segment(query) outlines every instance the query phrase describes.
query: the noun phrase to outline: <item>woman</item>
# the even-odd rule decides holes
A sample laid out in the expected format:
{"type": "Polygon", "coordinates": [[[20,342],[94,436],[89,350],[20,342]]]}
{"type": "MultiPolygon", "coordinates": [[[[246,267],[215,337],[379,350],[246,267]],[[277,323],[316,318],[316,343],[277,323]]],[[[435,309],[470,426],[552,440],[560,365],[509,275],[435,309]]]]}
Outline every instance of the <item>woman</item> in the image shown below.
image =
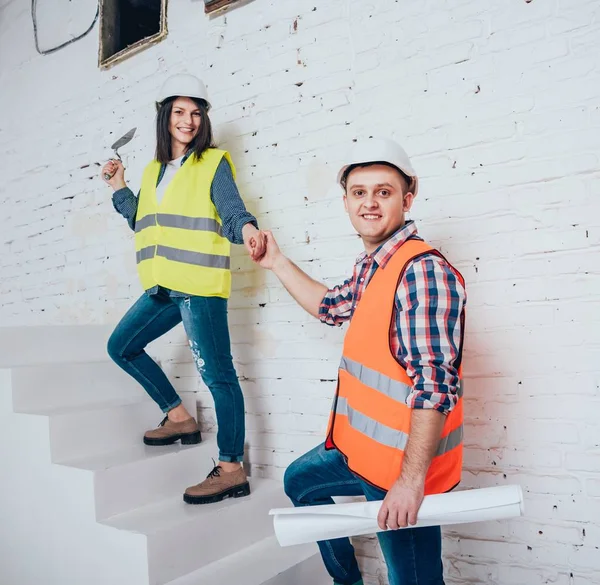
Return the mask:
{"type": "Polygon", "coordinates": [[[108,343],[108,353],[115,362],[141,384],[166,415],[158,428],[144,433],[144,443],[148,445],[168,445],[180,440],[184,444],[195,444],[201,441],[198,425],[159,366],[145,352],[146,345],[182,322],[199,372],[214,398],[218,427],[219,462],[204,482],[185,490],[184,501],[199,504],[248,495],[250,488],[242,465],[245,429],[243,396],[232,361],[227,319],[227,301],[230,291],[230,242],[245,245],[254,260],[264,254],[264,238],[254,217],[246,211],[234,181],[235,170],[228,152],[214,148],[206,89],[202,81],[191,75],[181,74],[170,77],[160,91],[156,123],[157,135],[156,158],[145,169],[138,198],[125,184],[123,164],[117,160],[109,161],[102,170],[102,178],[114,189],[113,204],[135,231],[136,256],[139,275],[145,292],[118,324],[108,343]]]}

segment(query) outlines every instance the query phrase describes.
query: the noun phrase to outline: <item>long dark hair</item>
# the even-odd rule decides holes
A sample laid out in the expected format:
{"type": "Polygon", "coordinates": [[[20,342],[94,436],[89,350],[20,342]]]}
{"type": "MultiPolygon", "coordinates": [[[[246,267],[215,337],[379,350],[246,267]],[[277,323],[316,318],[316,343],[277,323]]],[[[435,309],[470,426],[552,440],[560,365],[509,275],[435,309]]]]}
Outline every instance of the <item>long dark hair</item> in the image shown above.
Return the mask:
{"type": "MultiPolygon", "coordinates": [[[[155,157],[157,161],[166,164],[172,160],[171,137],[169,130],[170,119],[174,101],[177,99],[177,96],[166,98],[163,102],[157,104],[156,131],[157,141],[155,157]]],[[[197,158],[199,159],[207,148],[215,147],[213,139],[212,127],[208,113],[208,108],[205,100],[195,98],[191,98],[199,108],[201,119],[200,127],[198,133],[189,145],[189,149],[193,151],[197,158]]]]}

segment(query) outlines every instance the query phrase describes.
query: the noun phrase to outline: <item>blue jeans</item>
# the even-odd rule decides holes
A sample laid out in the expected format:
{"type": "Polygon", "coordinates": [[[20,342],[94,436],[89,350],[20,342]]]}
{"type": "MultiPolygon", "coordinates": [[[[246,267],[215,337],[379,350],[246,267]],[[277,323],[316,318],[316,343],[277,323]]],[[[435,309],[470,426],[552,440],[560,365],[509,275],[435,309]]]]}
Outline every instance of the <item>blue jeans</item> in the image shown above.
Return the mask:
{"type": "Polygon", "coordinates": [[[110,337],[107,349],[110,356],[119,366],[139,382],[164,413],[181,404],[181,399],[164,373],[145,351],[146,346],[182,322],[186,332],[197,369],[214,398],[218,429],[217,440],[220,461],[235,462],[243,460],[245,434],[244,401],[231,355],[227,316],[227,300],[219,297],[171,296],[163,290],[157,294],[143,294],[124,316],[110,337]]]}
{"type": "MultiPolygon", "coordinates": [[[[350,471],[341,453],[335,449],[327,451],[322,443],[292,463],[286,471],[284,479],[285,492],[296,506],[334,504],[332,496],[353,496],[364,495],[370,501],[383,499],[387,493],[360,479],[350,471]]],[[[378,537],[387,566],[390,585],[444,585],[441,552],[441,529],[437,527],[403,529],[378,533],[378,537]]],[[[318,543],[325,566],[337,585],[354,585],[363,584],[352,544],[347,537],[318,543]]]]}

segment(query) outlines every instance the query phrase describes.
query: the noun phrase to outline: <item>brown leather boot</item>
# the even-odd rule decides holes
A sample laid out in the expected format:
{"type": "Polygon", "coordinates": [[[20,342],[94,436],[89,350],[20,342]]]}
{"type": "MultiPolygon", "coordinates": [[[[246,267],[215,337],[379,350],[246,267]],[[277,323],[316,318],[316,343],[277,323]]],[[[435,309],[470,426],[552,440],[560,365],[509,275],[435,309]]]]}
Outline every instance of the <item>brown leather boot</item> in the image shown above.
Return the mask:
{"type": "Polygon", "coordinates": [[[157,428],[146,432],[144,436],[144,442],[146,445],[157,446],[169,445],[175,443],[178,439],[183,444],[196,444],[201,442],[201,434],[198,426],[196,422],[193,418],[178,423],[170,421],[166,416],[157,428]]]}
{"type": "Polygon", "coordinates": [[[218,502],[228,497],[239,498],[250,494],[250,488],[245,471],[242,467],[234,472],[226,472],[219,466],[215,466],[204,481],[197,485],[187,488],[184,494],[183,498],[186,503],[193,504],[204,504],[218,502]]]}

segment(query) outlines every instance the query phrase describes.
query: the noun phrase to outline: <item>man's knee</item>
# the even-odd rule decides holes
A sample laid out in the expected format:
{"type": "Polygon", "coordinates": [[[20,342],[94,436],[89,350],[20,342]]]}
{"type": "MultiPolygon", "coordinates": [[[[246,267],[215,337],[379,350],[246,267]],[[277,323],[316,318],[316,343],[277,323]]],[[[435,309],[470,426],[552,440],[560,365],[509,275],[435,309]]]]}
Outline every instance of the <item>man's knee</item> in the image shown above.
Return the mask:
{"type": "Polygon", "coordinates": [[[294,502],[299,502],[299,496],[301,495],[302,487],[302,481],[303,472],[302,457],[293,462],[285,471],[283,483],[284,483],[284,490],[287,496],[294,502]]]}

